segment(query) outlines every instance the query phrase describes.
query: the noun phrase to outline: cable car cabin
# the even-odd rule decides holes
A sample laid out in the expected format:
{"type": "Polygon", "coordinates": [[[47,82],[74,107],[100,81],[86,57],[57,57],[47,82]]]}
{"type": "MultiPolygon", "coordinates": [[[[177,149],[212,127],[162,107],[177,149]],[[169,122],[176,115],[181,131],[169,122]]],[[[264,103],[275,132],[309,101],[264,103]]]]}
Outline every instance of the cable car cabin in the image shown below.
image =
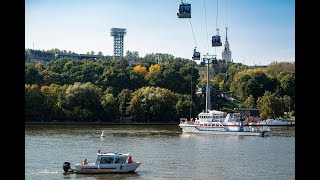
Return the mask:
{"type": "Polygon", "coordinates": [[[200,60],[200,52],[194,52],[192,59],[195,60],[200,60]]]}
{"type": "Polygon", "coordinates": [[[215,65],[219,64],[217,60],[215,58],[213,61],[212,59],[212,64],[215,65]]]}
{"type": "Polygon", "coordinates": [[[192,58],[194,60],[200,60],[200,52],[197,52],[195,48],[194,51],[192,58]]]}
{"type": "Polygon", "coordinates": [[[205,66],[205,62],[203,60],[201,63],[200,61],[200,66],[203,67],[205,66]]]}
{"type": "Polygon", "coordinates": [[[222,46],[221,39],[219,35],[215,35],[217,36],[212,36],[212,47],[221,46],[222,46]]]}
{"type": "Polygon", "coordinates": [[[185,3],[181,3],[179,6],[179,12],[177,14],[178,18],[191,18],[191,4],[185,3]]]}

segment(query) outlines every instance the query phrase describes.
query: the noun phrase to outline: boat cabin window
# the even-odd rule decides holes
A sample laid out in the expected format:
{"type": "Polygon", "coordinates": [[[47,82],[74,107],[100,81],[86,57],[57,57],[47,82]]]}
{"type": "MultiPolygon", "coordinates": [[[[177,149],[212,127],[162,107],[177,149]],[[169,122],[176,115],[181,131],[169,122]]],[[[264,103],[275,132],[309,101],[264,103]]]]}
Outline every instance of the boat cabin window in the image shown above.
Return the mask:
{"type": "Polygon", "coordinates": [[[100,164],[112,164],[114,162],[114,158],[112,157],[101,157],[100,162],[100,164]]]}
{"type": "Polygon", "coordinates": [[[125,156],[121,156],[119,157],[115,157],[115,161],[114,162],[115,164],[120,163],[118,164],[125,163],[125,156]]]}

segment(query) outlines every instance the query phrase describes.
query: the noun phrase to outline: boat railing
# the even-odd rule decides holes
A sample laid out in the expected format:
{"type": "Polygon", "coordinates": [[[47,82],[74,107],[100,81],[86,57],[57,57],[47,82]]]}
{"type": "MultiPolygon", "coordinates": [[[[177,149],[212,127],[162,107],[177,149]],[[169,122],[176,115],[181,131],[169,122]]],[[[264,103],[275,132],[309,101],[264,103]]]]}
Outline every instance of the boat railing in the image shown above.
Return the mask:
{"type": "Polygon", "coordinates": [[[180,118],[180,124],[194,124],[195,121],[193,119],[189,120],[186,118],[180,118]]]}
{"type": "Polygon", "coordinates": [[[256,132],[266,131],[270,131],[270,128],[266,126],[261,126],[263,127],[245,127],[244,128],[243,127],[244,131],[256,132]]]}

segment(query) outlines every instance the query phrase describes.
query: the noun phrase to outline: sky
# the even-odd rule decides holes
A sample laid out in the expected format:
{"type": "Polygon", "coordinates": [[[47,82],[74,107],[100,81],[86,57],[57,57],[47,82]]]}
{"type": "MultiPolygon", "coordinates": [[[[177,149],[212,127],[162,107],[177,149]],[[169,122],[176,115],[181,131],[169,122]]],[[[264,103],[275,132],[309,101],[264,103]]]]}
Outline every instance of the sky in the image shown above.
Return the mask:
{"type": "Polygon", "coordinates": [[[197,47],[201,54],[217,55],[217,59],[221,59],[226,35],[225,27],[228,27],[228,39],[233,61],[237,63],[243,63],[247,65],[267,65],[275,61],[295,62],[295,0],[191,0],[185,1],[191,4],[191,19],[183,19],[176,17],[181,0],[25,0],[25,48],[44,50],[56,48],[82,54],[93,51],[97,53],[101,51],[104,55],[113,55],[113,37],[109,35],[111,28],[127,28],[127,33],[124,38],[124,56],[126,51],[138,51],[140,58],[149,53],[167,53],[179,57],[191,59],[194,47],[197,47]],[[217,34],[217,27],[223,43],[223,47],[211,47],[211,37],[217,34]]]}

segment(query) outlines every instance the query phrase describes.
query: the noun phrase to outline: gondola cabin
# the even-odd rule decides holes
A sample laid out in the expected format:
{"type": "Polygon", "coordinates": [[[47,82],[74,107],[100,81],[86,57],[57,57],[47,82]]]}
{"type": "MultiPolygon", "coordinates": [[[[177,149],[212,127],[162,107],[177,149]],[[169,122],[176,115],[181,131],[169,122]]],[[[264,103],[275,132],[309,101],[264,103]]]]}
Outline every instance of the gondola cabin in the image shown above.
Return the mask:
{"type": "Polygon", "coordinates": [[[218,59],[213,59],[212,62],[213,65],[218,65],[219,64],[217,60],[218,59]]]}
{"type": "Polygon", "coordinates": [[[197,52],[195,48],[193,54],[192,59],[195,60],[200,60],[200,52],[197,52]]]}
{"type": "Polygon", "coordinates": [[[212,47],[222,46],[221,39],[219,35],[215,35],[217,36],[212,36],[212,47]]]}
{"type": "Polygon", "coordinates": [[[185,3],[181,3],[179,6],[179,12],[177,14],[178,18],[191,18],[191,4],[185,3]]]}
{"type": "Polygon", "coordinates": [[[205,66],[205,62],[203,60],[201,63],[200,61],[200,66],[203,67],[205,66]]]}

